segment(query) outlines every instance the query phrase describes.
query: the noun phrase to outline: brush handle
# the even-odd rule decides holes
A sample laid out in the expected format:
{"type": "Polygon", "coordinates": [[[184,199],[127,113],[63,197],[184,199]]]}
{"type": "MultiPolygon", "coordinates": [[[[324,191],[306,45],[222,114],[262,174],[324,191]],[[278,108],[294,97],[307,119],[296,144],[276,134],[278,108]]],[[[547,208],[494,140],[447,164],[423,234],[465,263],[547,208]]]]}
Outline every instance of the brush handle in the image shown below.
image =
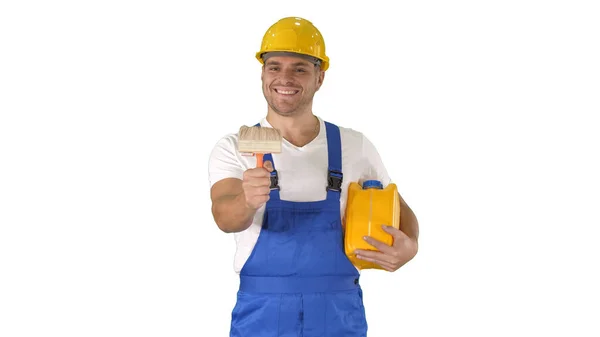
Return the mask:
{"type": "Polygon", "coordinates": [[[258,154],[254,154],[256,155],[257,163],[257,168],[262,168],[263,166],[263,160],[264,154],[260,153],[256,153],[258,154]]]}

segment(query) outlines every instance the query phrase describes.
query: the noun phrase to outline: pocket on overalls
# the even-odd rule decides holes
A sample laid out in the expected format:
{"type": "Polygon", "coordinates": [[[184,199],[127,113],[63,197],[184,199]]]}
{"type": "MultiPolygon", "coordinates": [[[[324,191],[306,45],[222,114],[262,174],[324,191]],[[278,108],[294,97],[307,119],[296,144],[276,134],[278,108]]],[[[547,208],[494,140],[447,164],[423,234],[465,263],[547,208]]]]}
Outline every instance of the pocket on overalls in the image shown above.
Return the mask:
{"type": "Polygon", "coordinates": [[[278,321],[279,296],[275,295],[260,294],[256,294],[238,291],[236,304],[232,312],[230,333],[230,337],[241,337],[254,336],[258,337],[265,336],[271,336],[276,329],[278,321]]]}
{"type": "Polygon", "coordinates": [[[295,266],[298,247],[299,243],[299,239],[294,228],[294,218],[289,216],[287,213],[280,209],[272,209],[268,215],[266,231],[268,234],[264,243],[266,251],[266,263],[265,268],[277,275],[286,275],[295,272],[295,266]]]}
{"type": "Polygon", "coordinates": [[[338,292],[328,294],[329,302],[327,316],[329,319],[327,330],[328,335],[335,336],[346,336],[350,337],[359,336],[366,336],[367,326],[365,311],[362,299],[362,289],[338,292]]]}

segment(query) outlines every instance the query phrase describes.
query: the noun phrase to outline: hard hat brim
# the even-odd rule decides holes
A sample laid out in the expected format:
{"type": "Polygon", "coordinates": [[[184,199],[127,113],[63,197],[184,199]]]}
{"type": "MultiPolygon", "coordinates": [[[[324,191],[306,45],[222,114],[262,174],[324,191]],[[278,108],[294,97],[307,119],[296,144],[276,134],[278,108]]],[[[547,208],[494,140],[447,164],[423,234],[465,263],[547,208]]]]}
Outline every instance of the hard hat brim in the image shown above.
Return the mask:
{"type": "Polygon", "coordinates": [[[262,57],[267,54],[271,54],[273,55],[268,57],[279,56],[294,56],[299,57],[308,61],[312,63],[315,63],[314,59],[320,61],[320,66],[323,71],[327,70],[329,66],[328,58],[320,58],[310,54],[295,51],[281,50],[273,50],[271,51],[263,51],[255,53],[256,58],[260,63],[264,65],[265,59],[262,57]]]}

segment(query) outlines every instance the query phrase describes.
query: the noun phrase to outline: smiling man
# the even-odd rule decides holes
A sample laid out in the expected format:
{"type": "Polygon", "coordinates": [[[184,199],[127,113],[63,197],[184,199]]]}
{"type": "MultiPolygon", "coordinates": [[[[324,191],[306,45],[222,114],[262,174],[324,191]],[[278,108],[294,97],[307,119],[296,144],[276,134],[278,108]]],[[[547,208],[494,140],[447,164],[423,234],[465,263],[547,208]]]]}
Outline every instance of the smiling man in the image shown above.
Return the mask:
{"type": "MultiPolygon", "coordinates": [[[[358,270],[344,254],[342,215],[345,209],[348,183],[376,179],[385,186],[392,181],[374,145],[360,132],[325,121],[313,113],[313,97],[322,85],[329,63],[322,34],[311,22],[301,18],[283,18],[271,26],[264,35],[257,58],[262,65],[262,90],[267,103],[267,114],[258,124],[262,127],[278,128],[283,136],[282,153],[265,155],[265,168],[255,168],[255,158],[241,155],[237,150],[238,134],[229,134],[219,140],[212,151],[209,162],[209,178],[211,186],[212,212],[218,228],[235,236],[237,248],[233,267],[240,278],[240,286],[232,316],[230,336],[256,337],[287,336],[366,336],[367,324],[358,270]]],[[[373,251],[355,251],[357,257],[376,263],[389,271],[396,271],[417,254],[418,226],[415,215],[401,197],[401,229],[383,226],[395,239],[392,246],[366,238],[373,247],[373,251]]]]}

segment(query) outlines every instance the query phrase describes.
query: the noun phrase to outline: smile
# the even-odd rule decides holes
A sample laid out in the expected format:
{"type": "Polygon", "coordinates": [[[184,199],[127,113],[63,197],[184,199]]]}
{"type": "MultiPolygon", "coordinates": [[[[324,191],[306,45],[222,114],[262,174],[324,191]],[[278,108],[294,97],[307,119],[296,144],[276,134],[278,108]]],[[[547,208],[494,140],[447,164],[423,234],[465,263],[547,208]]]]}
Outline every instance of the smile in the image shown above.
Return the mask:
{"type": "Polygon", "coordinates": [[[293,95],[299,92],[299,90],[288,90],[278,89],[274,89],[276,93],[283,95],[293,95]]]}

